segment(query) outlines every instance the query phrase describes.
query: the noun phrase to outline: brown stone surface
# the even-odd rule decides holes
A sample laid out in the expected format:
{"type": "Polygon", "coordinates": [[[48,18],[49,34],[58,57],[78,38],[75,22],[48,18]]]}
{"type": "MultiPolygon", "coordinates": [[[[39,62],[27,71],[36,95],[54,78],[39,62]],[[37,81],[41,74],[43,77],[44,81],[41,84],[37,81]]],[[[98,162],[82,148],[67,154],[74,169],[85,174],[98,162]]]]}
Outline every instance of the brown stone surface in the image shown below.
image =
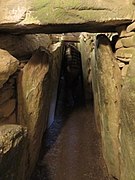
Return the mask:
{"type": "Polygon", "coordinates": [[[20,161],[22,157],[22,154],[25,142],[26,142],[26,137],[27,133],[26,128],[21,127],[23,126],[15,125],[1,125],[0,128],[0,179],[3,180],[22,180],[23,170],[20,165],[20,161]],[[20,170],[21,168],[21,172],[20,170]]]}
{"type": "Polygon", "coordinates": [[[43,34],[34,34],[18,35],[4,34],[0,34],[0,48],[3,49],[7,50],[9,53],[18,58],[23,57],[28,57],[32,55],[33,51],[39,48],[39,46],[42,46],[48,48],[50,45],[52,41],[51,40],[49,37],[49,35],[43,34]]]}
{"type": "Polygon", "coordinates": [[[126,32],[130,32],[135,30],[135,22],[132,23],[128,26],[126,30],[128,31],[126,32]]]}
{"type": "Polygon", "coordinates": [[[125,63],[118,60],[117,61],[119,68],[123,68],[125,65],[125,63]]]}
{"type": "Polygon", "coordinates": [[[17,123],[16,114],[14,111],[6,120],[6,123],[11,124],[16,124],[17,123]]]}
{"type": "Polygon", "coordinates": [[[28,129],[28,136],[29,140],[28,144],[29,144],[27,151],[28,159],[29,163],[26,164],[26,172],[28,179],[32,172],[38,158],[42,137],[45,130],[48,116],[50,99],[49,89],[50,85],[50,72],[51,64],[50,66],[51,60],[50,55],[48,51],[47,51],[43,48],[38,48],[40,49],[36,50],[32,57],[22,70],[19,75],[18,82],[18,117],[17,119],[19,124],[26,126],[28,129]]]}
{"type": "Polygon", "coordinates": [[[102,35],[101,35],[97,37],[95,55],[95,59],[96,60],[92,59],[92,70],[93,82],[95,110],[95,115],[98,129],[101,135],[102,139],[102,149],[104,158],[109,172],[110,176],[115,177],[119,179],[120,174],[119,169],[119,149],[120,147],[118,139],[119,129],[120,117],[119,119],[120,101],[120,88],[121,78],[120,71],[113,54],[111,49],[109,40],[106,36],[102,35]]]}
{"type": "Polygon", "coordinates": [[[123,45],[121,39],[118,39],[118,40],[115,45],[115,49],[118,49],[123,47],[123,45]]]}
{"type": "Polygon", "coordinates": [[[0,124],[17,124],[16,113],[14,111],[8,118],[4,119],[4,121],[0,124]]]}
{"type": "Polygon", "coordinates": [[[125,65],[122,69],[122,78],[125,78],[126,77],[129,65],[128,63],[127,65],[125,65]]]}
{"type": "Polygon", "coordinates": [[[91,64],[92,52],[94,48],[93,42],[95,39],[95,34],[83,32],[83,33],[80,34],[80,45],[79,49],[81,53],[82,67],[83,77],[83,81],[85,93],[85,101],[88,102],[91,98],[92,100],[92,83],[91,68],[91,64]]]}
{"type": "Polygon", "coordinates": [[[134,32],[129,32],[125,31],[127,32],[123,34],[120,34],[120,37],[130,37],[130,36],[134,35],[134,32]]]}
{"type": "Polygon", "coordinates": [[[132,55],[135,49],[134,47],[130,47],[128,48],[121,48],[116,50],[115,55],[115,56],[117,59],[122,58],[123,58],[123,61],[128,62],[129,62],[133,55],[132,55]]]}
{"type": "Polygon", "coordinates": [[[16,58],[15,58],[6,51],[1,49],[0,50],[0,88],[2,87],[4,83],[8,80],[9,76],[16,72],[18,65],[19,64],[16,58]]]}
{"type": "Polygon", "coordinates": [[[135,166],[135,156],[134,133],[135,129],[134,120],[135,112],[134,114],[135,103],[134,105],[135,97],[135,85],[134,87],[135,81],[135,48],[133,48],[135,45],[135,32],[130,32],[135,29],[135,23],[133,22],[132,24],[127,27],[125,34],[119,36],[123,37],[120,39],[123,46],[125,50],[123,52],[125,51],[125,55],[130,49],[130,60],[129,64],[126,64],[122,69],[121,75],[123,80],[121,84],[122,84],[120,111],[121,125],[121,129],[119,133],[120,145],[121,145],[120,158],[120,180],[134,180],[135,178],[135,170],[134,172],[135,166]]]}
{"type": "Polygon", "coordinates": [[[124,47],[134,47],[135,45],[135,32],[132,36],[123,38],[122,37],[121,41],[124,47]]]}
{"type": "Polygon", "coordinates": [[[54,1],[52,0],[44,0],[46,1],[38,0],[10,0],[4,1],[6,0],[1,0],[0,5],[1,9],[0,16],[0,30],[8,32],[11,31],[16,33],[37,32],[51,33],[64,32],[74,32],[78,31],[83,32],[88,31],[92,32],[96,32],[115,31],[115,27],[119,25],[124,24],[131,22],[134,18],[134,5],[132,4],[132,0],[128,0],[124,2],[124,4],[122,0],[116,0],[112,1],[104,0],[100,1],[86,0],[81,1],[79,0],[72,0],[61,2],[61,0],[54,1]]]}
{"type": "Polygon", "coordinates": [[[131,26],[133,26],[134,23],[132,23],[129,25],[121,25],[117,27],[116,26],[116,31],[117,31],[120,38],[125,37],[129,37],[135,34],[133,33],[135,32],[130,31],[132,32],[128,32],[128,28],[131,26]]]}
{"type": "MultiPolygon", "coordinates": [[[[135,32],[129,32],[131,33],[130,36],[127,34],[130,34],[126,32],[124,35],[120,35],[122,36],[124,36],[120,38],[116,43],[115,48],[118,49],[123,47],[124,48],[125,48],[135,47],[135,32]]],[[[127,49],[124,50],[126,51],[127,49]]]]}
{"type": "Polygon", "coordinates": [[[135,110],[135,53],[133,53],[133,57],[129,64],[127,74],[124,80],[122,89],[121,94],[121,131],[119,137],[120,137],[121,151],[121,167],[120,165],[121,173],[121,180],[134,180],[135,178],[135,145],[134,141],[135,133],[135,120],[134,122],[135,113],[134,108],[135,110]]]}
{"type": "Polygon", "coordinates": [[[4,89],[0,89],[0,105],[4,103],[12,97],[14,93],[14,90],[13,89],[9,89],[5,90],[4,89]]]}
{"type": "Polygon", "coordinates": [[[6,118],[10,116],[15,109],[16,104],[16,100],[15,99],[11,99],[9,100],[3,104],[1,105],[0,106],[0,118],[6,118]]]}

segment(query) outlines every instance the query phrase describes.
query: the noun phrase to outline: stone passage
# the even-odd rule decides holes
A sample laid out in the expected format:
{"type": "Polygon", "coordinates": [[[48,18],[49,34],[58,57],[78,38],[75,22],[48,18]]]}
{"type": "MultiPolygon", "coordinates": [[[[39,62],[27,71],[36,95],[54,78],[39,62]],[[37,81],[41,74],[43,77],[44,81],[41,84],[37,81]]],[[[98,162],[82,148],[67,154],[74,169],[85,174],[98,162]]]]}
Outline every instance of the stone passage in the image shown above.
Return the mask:
{"type": "MultiPolygon", "coordinates": [[[[38,158],[42,138],[48,124],[51,125],[54,114],[59,76],[61,64],[62,44],[50,47],[52,42],[49,35],[41,34],[21,34],[19,33],[52,32],[59,32],[87,30],[91,32],[103,32],[114,31],[119,33],[114,44],[104,35],[98,35],[96,41],[95,48],[95,52],[92,57],[90,52],[94,52],[91,46],[88,54],[89,58],[85,58],[85,52],[82,59],[89,64],[83,63],[83,72],[85,75],[85,89],[89,92],[89,87],[93,86],[94,98],[94,107],[96,126],[98,130],[97,140],[101,140],[101,151],[110,177],[115,179],[124,180],[135,180],[135,148],[134,137],[135,125],[134,121],[135,113],[135,62],[135,40],[134,1],[128,0],[124,3],[120,1],[108,2],[107,0],[99,1],[86,1],[82,2],[78,0],[74,3],[66,2],[65,6],[58,1],[54,4],[52,0],[50,3],[29,0],[16,3],[17,0],[0,1],[1,12],[0,25],[0,116],[0,178],[5,180],[10,179],[29,180],[30,177],[38,158]],[[11,163],[15,156],[15,166],[11,163]],[[54,15],[50,10],[54,6],[54,15]],[[43,18],[43,11],[47,16],[43,18]],[[61,19],[66,13],[65,19],[61,19]],[[8,32],[16,33],[14,35],[8,32]],[[53,16],[49,16],[50,12],[53,16]],[[111,45],[113,44],[113,52],[111,45]],[[50,104],[53,100],[54,104],[50,104]]],[[[74,140],[73,147],[79,148],[77,136],[71,131],[65,126],[65,132],[63,127],[63,132],[73,133],[74,140]]],[[[85,119],[84,114],[77,111],[77,117],[73,112],[73,117],[79,119],[76,123],[85,119]]],[[[77,127],[84,131],[85,124],[81,124],[81,129],[78,123],[77,127]]],[[[66,136],[64,141],[71,141],[70,136],[66,136]]],[[[82,45],[80,45],[80,49],[86,50],[82,45]]],[[[45,155],[46,162],[50,158],[45,155]]],[[[64,156],[68,153],[65,149],[64,156]]],[[[80,143],[83,143],[80,135],[80,143]]],[[[82,162],[80,157],[77,161],[82,162]]],[[[74,119],[71,115],[72,123],[74,119]]],[[[74,128],[73,131],[79,131],[74,128]]],[[[69,150],[73,148],[68,146],[69,150]]]]}
{"type": "Polygon", "coordinates": [[[55,120],[46,133],[44,137],[41,151],[41,155],[38,163],[31,180],[45,180],[43,179],[52,180],[100,180],[109,180],[107,170],[102,156],[101,143],[100,137],[97,131],[95,122],[94,118],[93,103],[92,103],[85,108],[83,104],[78,108],[73,105],[71,109],[64,101],[66,93],[64,91],[64,83],[62,78],[61,80],[61,88],[60,93],[58,100],[58,104],[55,116],[55,120]]]}

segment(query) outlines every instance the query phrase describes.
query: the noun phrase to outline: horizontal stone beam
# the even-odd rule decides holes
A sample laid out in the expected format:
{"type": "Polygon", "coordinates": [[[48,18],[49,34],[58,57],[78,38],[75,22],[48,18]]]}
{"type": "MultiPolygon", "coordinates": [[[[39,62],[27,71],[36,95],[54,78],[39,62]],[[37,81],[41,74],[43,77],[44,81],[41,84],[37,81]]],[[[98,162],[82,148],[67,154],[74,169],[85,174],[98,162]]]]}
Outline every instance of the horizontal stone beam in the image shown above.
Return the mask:
{"type": "Polygon", "coordinates": [[[1,10],[0,13],[0,32],[25,33],[51,33],[74,32],[80,32],[84,31],[91,32],[115,32],[115,27],[124,24],[128,24],[134,20],[134,3],[132,3],[132,0],[127,0],[123,2],[122,0],[117,1],[117,0],[110,1],[106,0],[82,0],[84,1],[76,0],[70,0],[66,1],[58,0],[55,1],[51,0],[10,0],[4,1],[6,0],[1,0],[0,5],[1,10]]]}

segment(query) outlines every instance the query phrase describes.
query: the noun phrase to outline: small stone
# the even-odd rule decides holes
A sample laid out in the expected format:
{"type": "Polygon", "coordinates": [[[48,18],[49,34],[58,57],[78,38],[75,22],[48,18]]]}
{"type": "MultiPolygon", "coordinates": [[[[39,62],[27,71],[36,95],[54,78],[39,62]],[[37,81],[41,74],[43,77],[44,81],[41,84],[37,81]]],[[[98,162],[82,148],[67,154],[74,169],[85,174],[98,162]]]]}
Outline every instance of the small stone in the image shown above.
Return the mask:
{"type": "Polygon", "coordinates": [[[134,35],[134,32],[127,32],[124,34],[120,34],[119,38],[120,36],[120,38],[125,37],[130,37],[134,35]]]}
{"type": "Polygon", "coordinates": [[[135,29],[135,22],[134,22],[128,26],[126,30],[128,32],[134,31],[135,29]]]}
{"type": "Polygon", "coordinates": [[[121,42],[124,47],[135,47],[135,31],[132,36],[128,37],[121,38],[121,42]]]}
{"type": "Polygon", "coordinates": [[[121,48],[116,50],[115,55],[116,59],[121,59],[119,58],[125,59],[126,63],[128,59],[131,59],[133,56],[133,52],[134,54],[135,48],[133,47],[129,47],[131,48],[121,48]],[[127,60],[126,60],[126,59],[127,59],[127,60]]]}
{"type": "Polygon", "coordinates": [[[125,76],[126,76],[129,65],[125,65],[122,69],[122,75],[121,73],[123,79],[125,76]]]}
{"type": "Polygon", "coordinates": [[[119,68],[123,68],[125,65],[125,63],[119,61],[117,62],[119,67],[119,68]]]}
{"type": "Polygon", "coordinates": [[[116,58],[117,60],[125,63],[129,63],[131,60],[131,58],[121,58],[120,57],[116,58]]]}
{"type": "Polygon", "coordinates": [[[121,39],[120,39],[116,42],[115,47],[116,50],[123,47],[123,45],[121,39]]]}

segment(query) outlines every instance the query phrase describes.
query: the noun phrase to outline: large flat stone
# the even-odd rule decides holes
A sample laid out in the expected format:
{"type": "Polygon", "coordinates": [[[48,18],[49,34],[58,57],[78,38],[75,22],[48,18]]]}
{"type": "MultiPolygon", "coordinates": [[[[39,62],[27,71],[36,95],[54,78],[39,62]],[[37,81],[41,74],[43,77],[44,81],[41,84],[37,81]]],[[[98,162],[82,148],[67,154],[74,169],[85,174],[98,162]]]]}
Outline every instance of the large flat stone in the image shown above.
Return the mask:
{"type": "Polygon", "coordinates": [[[92,59],[92,71],[93,81],[92,79],[93,85],[95,113],[96,118],[97,126],[101,135],[102,141],[102,146],[103,154],[110,176],[115,177],[119,179],[120,174],[119,167],[119,149],[120,147],[118,138],[119,130],[119,126],[120,120],[119,116],[120,102],[120,88],[121,78],[120,71],[113,54],[111,49],[109,40],[107,37],[99,35],[97,38],[96,50],[95,55],[95,59],[96,60],[92,59]]]}
{"type": "Polygon", "coordinates": [[[51,78],[50,73],[51,63],[50,54],[43,48],[39,48],[39,49],[35,51],[33,55],[29,61],[24,67],[22,71],[20,72],[18,82],[18,117],[17,119],[18,123],[28,128],[28,137],[29,141],[28,144],[29,144],[26,154],[27,152],[29,162],[27,165],[26,172],[28,180],[34,168],[38,158],[43,134],[46,128],[49,110],[50,102],[50,82],[51,78]]]}
{"type": "Polygon", "coordinates": [[[6,50],[15,57],[19,59],[20,58],[30,58],[34,50],[38,49],[40,45],[41,46],[48,48],[52,42],[50,38],[49,39],[49,35],[45,34],[29,34],[23,35],[25,34],[18,35],[4,34],[0,34],[0,49],[2,49],[6,50]]]}
{"type": "Polygon", "coordinates": [[[134,6],[132,0],[128,0],[123,3],[123,0],[118,1],[116,0],[112,1],[102,0],[103,1],[95,0],[97,1],[89,0],[84,0],[82,1],[78,0],[74,0],[64,1],[58,0],[54,2],[53,0],[26,0],[28,1],[22,0],[1,0],[0,5],[1,9],[0,14],[0,30],[20,33],[23,32],[47,32],[51,33],[55,32],[83,31],[96,32],[114,31],[116,26],[126,23],[130,23],[134,18],[134,6]]]}

